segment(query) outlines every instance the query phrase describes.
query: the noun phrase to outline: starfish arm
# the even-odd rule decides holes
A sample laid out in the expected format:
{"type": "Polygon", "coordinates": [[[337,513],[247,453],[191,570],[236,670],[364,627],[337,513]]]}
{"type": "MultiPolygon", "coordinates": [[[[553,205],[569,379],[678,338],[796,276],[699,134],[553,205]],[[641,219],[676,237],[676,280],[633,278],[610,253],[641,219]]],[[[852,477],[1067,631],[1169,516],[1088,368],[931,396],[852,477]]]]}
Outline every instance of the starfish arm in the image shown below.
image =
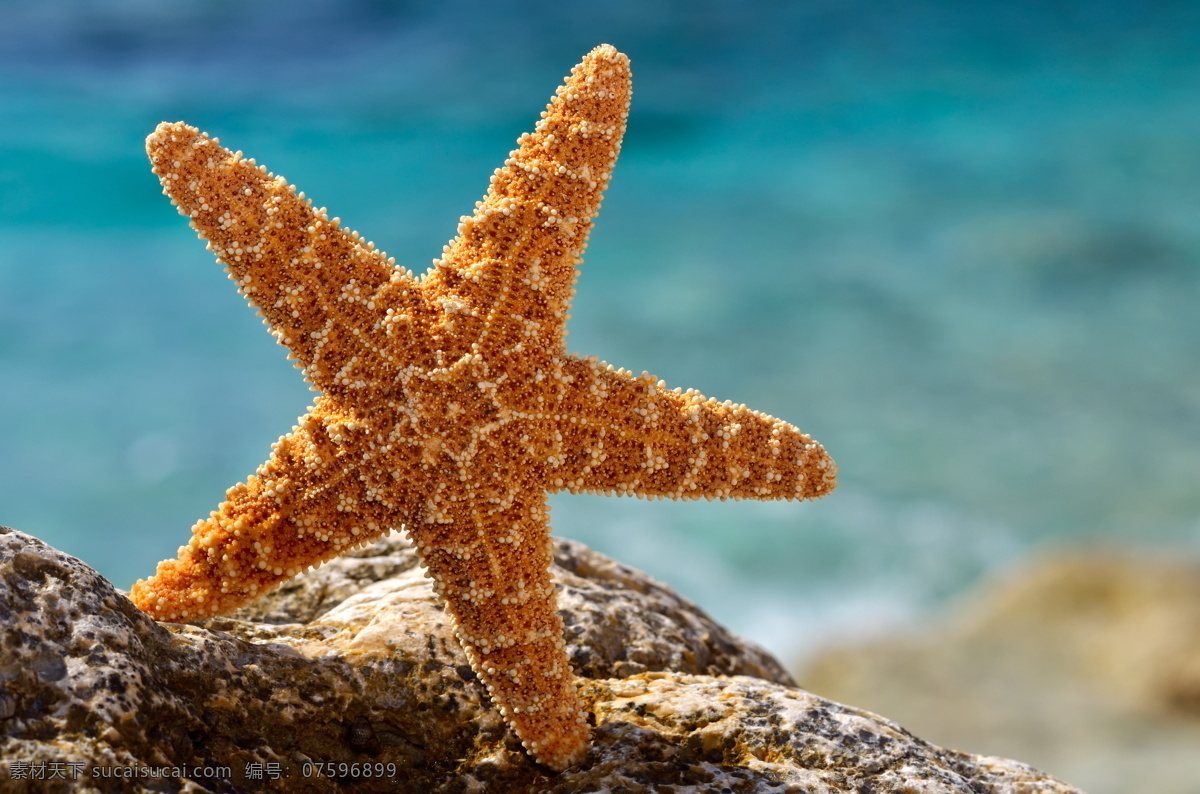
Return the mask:
{"type": "MultiPolygon", "coordinates": [[[[209,518],[196,523],[190,543],[178,549],[177,558],[159,563],[155,576],[134,583],[130,595],[135,604],[158,620],[185,622],[231,612],[300,573],[408,523],[412,506],[396,500],[388,488],[363,476],[364,462],[378,455],[368,424],[353,412],[342,410],[329,398],[321,397],[296,428],[273,445],[272,456],[245,482],[234,486],[209,518]]],[[[396,457],[410,448],[399,444],[389,451],[396,457]]]]}
{"type": "Polygon", "coordinates": [[[241,292],[258,311],[278,341],[289,348],[307,379],[326,394],[338,396],[350,404],[369,405],[379,373],[428,363],[427,327],[430,313],[414,277],[356,234],[339,228],[339,218],[329,219],[324,209],[317,209],[282,178],[219,145],[218,140],[182,123],[163,123],[147,138],[147,151],[165,192],[218,257],[241,292]]]}
{"type": "Polygon", "coordinates": [[[557,419],[558,437],[547,452],[547,481],[558,490],[686,499],[707,498],[799,499],[816,498],[829,493],[836,486],[836,465],[820,444],[787,422],[730,402],[719,403],[693,390],[671,390],[645,372],[640,377],[590,358],[565,357],[557,382],[559,386],[555,399],[548,402],[543,414],[557,419]]]}
{"type": "Polygon", "coordinates": [[[459,333],[485,355],[506,358],[513,366],[529,368],[532,351],[561,352],[576,271],[620,149],[631,93],[628,57],[606,44],[591,51],[572,71],[544,111],[533,132],[521,135],[517,148],[491,178],[489,191],[470,217],[462,217],[456,234],[425,281],[433,300],[439,300],[459,333]]]}
{"type": "Polygon", "coordinates": [[[549,571],[552,555],[545,495],[541,490],[515,489],[498,498],[458,500],[444,504],[410,526],[408,531],[454,622],[457,633],[474,669],[488,689],[494,702],[527,749],[542,764],[559,771],[582,761],[590,741],[590,730],[577,694],[562,635],[563,624],[556,610],[556,595],[549,571]]]}

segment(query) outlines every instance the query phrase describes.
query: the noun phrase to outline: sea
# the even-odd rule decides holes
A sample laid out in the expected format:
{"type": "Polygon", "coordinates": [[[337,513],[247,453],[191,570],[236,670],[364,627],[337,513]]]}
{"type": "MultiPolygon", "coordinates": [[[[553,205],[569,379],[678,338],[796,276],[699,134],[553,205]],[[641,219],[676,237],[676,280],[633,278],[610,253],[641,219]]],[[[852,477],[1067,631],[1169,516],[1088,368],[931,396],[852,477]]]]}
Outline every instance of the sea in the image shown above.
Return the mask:
{"type": "Polygon", "coordinates": [[[1061,0],[735,2],[731,0],[622,0],[615,2],[312,0],[45,0],[5,4],[0,30],[0,520],[81,558],[122,588],[151,573],[307,409],[312,393],[156,184],[142,142],[160,120],[185,120],[262,162],[416,272],[427,268],[573,64],[603,41],[631,56],[635,91],[624,148],[581,270],[568,348],[784,418],[822,442],[839,464],[839,489],[819,502],[675,502],[563,494],[552,497],[552,527],[674,586],[712,615],[792,662],[834,641],[917,626],[990,577],[1041,554],[1088,547],[1200,553],[1200,3],[1061,0]]]}

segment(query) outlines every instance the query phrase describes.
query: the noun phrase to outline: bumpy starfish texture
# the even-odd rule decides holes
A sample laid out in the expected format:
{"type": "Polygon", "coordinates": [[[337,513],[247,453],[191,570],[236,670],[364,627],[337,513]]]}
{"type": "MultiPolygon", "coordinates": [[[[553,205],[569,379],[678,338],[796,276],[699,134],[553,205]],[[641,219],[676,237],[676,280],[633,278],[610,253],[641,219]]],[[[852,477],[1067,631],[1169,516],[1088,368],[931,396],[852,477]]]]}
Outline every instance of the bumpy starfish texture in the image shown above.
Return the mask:
{"type": "Polygon", "coordinates": [[[293,576],[394,529],[406,528],[452,617],[471,664],[516,734],[536,760],[558,771],[583,760],[591,737],[565,650],[553,584],[546,494],[562,490],[650,497],[792,499],[822,496],[835,485],[835,466],[819,444],[782,420],[728,402],[722,403],[564,351],[565,324],[582,251],[619,151],[630,99],[629,59],[608,45],[596,48],[572,71],[535,126],[492,177],[488,193],[425,275],[416,278],[263,168],[184,123],[161,124],[146,142],[154,171],[171,197],[320,395],[293,431],[275,443],[269,459],[193,530],[191,542],[131,591],[138,606],[162,621],[188,621],[231,611],[293,576]]]}

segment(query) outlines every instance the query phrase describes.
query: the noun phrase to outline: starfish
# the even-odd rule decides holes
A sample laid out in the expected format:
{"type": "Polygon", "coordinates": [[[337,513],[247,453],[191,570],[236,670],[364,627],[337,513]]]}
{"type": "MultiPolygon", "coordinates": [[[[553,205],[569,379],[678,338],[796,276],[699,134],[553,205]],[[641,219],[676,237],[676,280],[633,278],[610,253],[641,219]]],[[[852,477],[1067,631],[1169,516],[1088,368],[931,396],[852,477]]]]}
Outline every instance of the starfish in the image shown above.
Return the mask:
{"type": "Polygon", "coordinates": [[[159,620],[184,622],[230,612],[301,572],[396,529],[406,529],[452,619],[469,661],[514,732],[537,761],[558,771],[584,758],[591,736],[565,649],[552,581],[547,494],[558,491],[678,498],[812,499],[834,488],[836,468],[822,446],[788,423],[727,401],[722,403],[564,350],[565,326],[583,249],[621,145],[631,92],[628,58],[603,44],[574,68],[535,126],[491,178],[489,190],[427,273],[417,278],[303,196],[284,180],[184,123],[162,123],[146,141],[152,167],[172,201],[199,233],[318,395],[298,424],[272,446],[271,457],[192,530],[191,541],[131,589],[134,603],[159,620]]]}

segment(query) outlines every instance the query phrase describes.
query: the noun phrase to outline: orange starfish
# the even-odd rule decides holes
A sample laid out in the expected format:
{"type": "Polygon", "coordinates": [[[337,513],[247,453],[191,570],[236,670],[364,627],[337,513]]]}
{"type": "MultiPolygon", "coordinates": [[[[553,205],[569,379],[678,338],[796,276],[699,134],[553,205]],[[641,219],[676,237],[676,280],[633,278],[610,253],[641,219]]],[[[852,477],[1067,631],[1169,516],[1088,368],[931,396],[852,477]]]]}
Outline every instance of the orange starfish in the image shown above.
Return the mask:
{"type": "Polygon", "coordinates": [[[728,402],[722,403],[564,351],[565,326],[581,254],[619,151],[630,99],[629,59],[606,44],[590,52],[568,77],[535,127],[492,177],[489,191],[428,273],[417,279],[303,197],[283,180],[184,123],[162,124],[147,140],[148,153],[167,194],[197,230],[321,396],[254,475],[230,489],[217,510],[194,526],[191,542],[131,590],[137,605],[160,620],[191,621],[236,609],[291,577],[399,527],[407,529],[452,617],[471,664],[514,731],[537,760],[557,771],[580,762],[591,734],[574,688],[549,571],[551,552],[546,494],[559,490],[674,498],[806,498],[824,495],[835,486],[835,465],[818,443],[783,421],[728,402]]]}

